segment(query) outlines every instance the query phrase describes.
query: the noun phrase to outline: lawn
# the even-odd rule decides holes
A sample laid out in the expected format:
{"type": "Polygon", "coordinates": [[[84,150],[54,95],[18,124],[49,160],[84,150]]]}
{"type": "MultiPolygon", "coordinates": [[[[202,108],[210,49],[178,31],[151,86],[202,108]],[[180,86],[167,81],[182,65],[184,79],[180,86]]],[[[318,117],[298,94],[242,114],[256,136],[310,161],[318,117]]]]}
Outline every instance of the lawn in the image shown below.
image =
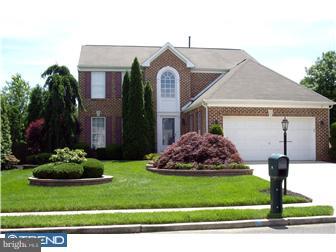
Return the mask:
{"type": "MultiPolygon", "coordinates": [[[[175,223],[200,222],[223,221],[254,219],[263,219],[268,218],[269,208],[265,209],[250,209],[240,210],[236,209],[214,210],[203,210],[180,212],[168,212],[134,213],[93,214],[42,216],[30,216],[8,217],[2,217],[2,228],[36,227],[76,226],[91,225],[111,225],[134,224],[152,224],[175,223]]],[[[311,207],[293,207],[285,208],[283,212],[283,217],[295,217],[314,216],[333,215],[333,208],[330,206],[313,206],[311,207]]]]}
{"type": "MultiPolygon", "coordinates": [[[[269,182],[260,178],[253,176],[215,177],[194,177],[168,176],[151,173],[145,169],[145,161],[132,161],[128,162],[110,161],[105,163],[105,174],[114,176],[112,183],[77,187],[44,187],[28,185],[27,177],[31,175],[31,170],[13,170],[1,172],[2,203],[1,212],[36,211],[75,210],[102,209],[151,208],[166,208],[189,207],[246,205],[269,204],[270,199],[269,194],[260,191],[269,188],[269,182]]],[[[284,203],[307,202],[303,197],[285,196],[284,203]]]]}

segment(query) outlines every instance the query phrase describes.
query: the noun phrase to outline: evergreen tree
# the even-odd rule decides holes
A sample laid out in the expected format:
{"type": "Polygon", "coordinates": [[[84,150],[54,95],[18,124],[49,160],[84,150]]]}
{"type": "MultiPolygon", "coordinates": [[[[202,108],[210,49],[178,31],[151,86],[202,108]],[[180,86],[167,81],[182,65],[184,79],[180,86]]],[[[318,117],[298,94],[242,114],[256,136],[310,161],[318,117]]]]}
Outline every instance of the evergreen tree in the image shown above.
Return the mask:
{"type": "Polygon", "coordinates": [[[57,148],[68,146],[73,146],[77,141],[79,133],[79,124],[77,114],[77,103],[82,108],[81,98],[79,92],[79,87],[77,82],[66,66],[52,65],[41,76],[46,79],[45,85],[48,90],[46,101],[45,122],[45,129],[49,152],[57,148]]]}
{"type": "Polygon", "coordinates": [[[1,129],[0,134],[1,154],[1,163],[5,162],[4,161],[4,157],[7,155],[11,154],[11,150],[12,144],[10,130],[10,126],[8,118],[7,102],[5,97],[2,94],[1,96],[1,129]]]}
{"type": "Polygon", "coordinates": [[[44,117],[45,100],[45,96],[46,96],[45,92],[41,86],[38,85],[31,90],[30,99],[28,107],[28,114],[27,118],[28,124],[34,121],[43,117],[44,117]]]}
{"type": "Polygon", "coordinates": [[[123,125],[122,123],[123,128],[122,133],[123,131],[123,144],[127,143],[128,141],[127,136],[130,134],[128,126],[129,117],[127,112],[129,108],[129,102],[128,98],[129,94],[129,87],[130,83],[129,74],[130,73],[126,72],[123,80],[122,91],[122,111],[123,125]]]}
{"type": "Polygon", "coordinates": [[[133,160],[138,159],[143,159],[145,152],[144,143],[146,147],[145,129],[144,106],[144,97],[143,84],[140,67],[138,60],[135,58],[132,65],[130,83],[128,95],[127,116],[127,123],[128,131],[126,131],[127,136],[127,140],[124,144],[124,152],[123,154],[125,159],[133,160]]]}
{"type": "Polygon", "coordinates": [[[147,82],[145,86],[144,95],[144,100],[145,112],[144,112],[146,124],[146,130],[145,130],[147,146],[146,151],[148,153],[153,153],[155,149],[155,120],[153,106],[152,94],[152,90],[151,86],[149,82],[147,82]]]}
{"type": "Polygon", "coordinates": [[[25,141],[24,132],[27,125],[27,113],[29,98],[29,94],[30,90],[28,82],[24,81],[20,74],[12,75],[11,81],[7,82],[6,81],[6,85],[2,91],[4,97],[6,97],[7,105],[7,113],[10,126],[12,143],[13,144],[13,148],[17,145],[25,141]]]}

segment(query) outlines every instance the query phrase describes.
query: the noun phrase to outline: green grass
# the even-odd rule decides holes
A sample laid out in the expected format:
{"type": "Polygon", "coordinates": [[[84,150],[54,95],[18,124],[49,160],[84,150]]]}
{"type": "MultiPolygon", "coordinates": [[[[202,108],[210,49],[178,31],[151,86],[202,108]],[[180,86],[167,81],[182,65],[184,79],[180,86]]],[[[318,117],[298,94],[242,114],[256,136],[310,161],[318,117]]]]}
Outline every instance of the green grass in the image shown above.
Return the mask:
{"type": "MultiPolygon", "coordinates": [[[[145,168],[146,161],[138,161],[126,162],[110,161],[105,163],[105,174],[114,176],[112,183],[97,185],[70,187],[46,187],[29,185],[27,179],[31,174],[31,170],[9,170],[1,173],[2,204],[1,208],[2,212],[36,211],[74,210],[107,209],[146,208],[164,208],[187,207],[216,206],[246,205],[269,204],[270,198],[269,194],[260,191],[269,188],[269,182],[260,178],[253,176],[215,177],[190,177],[161,175],[149,172],[145,168]]],[[[284,203],[306,202],[305,198],[294,196],[284,196],[284,203]]]]}
{"type": "MultiPolygon", "coordinates": [[[[261,219],[268,218],[269,209],[247,209],[243,210],[237,209],[227,209],[223,210],[203,210],[180,212],[162,212],[140,213],[124,213],[102,214],[90,214],[51,216],[32,216],[2,217],[2,228],[36,227],[76,226],[91,225],[111,225],[134,224],[152,224],[175,223],[200,222],[221,221],[255,219],[261,219]]],[[[330,206],[314,206],[312,207],[293,207],[285,208],[283,212],[283,217],[295,217],[312,216],[333,215],[333,208],[330,206]]]]}

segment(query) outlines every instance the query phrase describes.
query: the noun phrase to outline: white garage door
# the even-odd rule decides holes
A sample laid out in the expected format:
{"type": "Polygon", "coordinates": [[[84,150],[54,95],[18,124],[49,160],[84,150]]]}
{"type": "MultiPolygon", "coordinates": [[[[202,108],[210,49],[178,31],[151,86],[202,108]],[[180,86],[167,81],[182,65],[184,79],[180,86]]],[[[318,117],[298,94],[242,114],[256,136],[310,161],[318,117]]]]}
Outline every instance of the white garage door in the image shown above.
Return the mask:
{"type": "MultiPolygon", "coordinates": [[[[223,121],[223,126],[224,136],[230,139],[236,146],[242,158],[246,161],[252,161],[267,160],[272,153],[283,153],[283,132],[281,122],[284,117],[258,117],[236,116],[224,116],[223,121]]],[[[316,160],[315,141],[315,118],[311,117],[287,117],[289,124],[287,135],[287,154],[291,160],[316,160]]]]}

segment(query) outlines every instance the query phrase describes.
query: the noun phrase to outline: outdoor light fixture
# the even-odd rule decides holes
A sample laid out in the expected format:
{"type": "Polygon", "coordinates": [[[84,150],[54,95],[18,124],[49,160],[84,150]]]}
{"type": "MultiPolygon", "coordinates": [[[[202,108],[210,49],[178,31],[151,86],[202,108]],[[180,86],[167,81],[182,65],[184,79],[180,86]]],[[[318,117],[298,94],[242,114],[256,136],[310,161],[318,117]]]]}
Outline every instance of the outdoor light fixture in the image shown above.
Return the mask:
{"type": "Polygon", "coordinates": [[[282,128],[285,133],[288,129],[289,122],[286,118],[285,116],[281,123],[282,124],[282,128]]]}
{"type": "MultiPolygon", "coordinates": [[[[281,123],[282,124],[282,128],[284,132],[284,155],[287,156],[287,133],[289,122],[285,116],[281,123]]],[[[287,180],[285,177],[284,182],[284,195],[287,195],[287,180]]]]}

